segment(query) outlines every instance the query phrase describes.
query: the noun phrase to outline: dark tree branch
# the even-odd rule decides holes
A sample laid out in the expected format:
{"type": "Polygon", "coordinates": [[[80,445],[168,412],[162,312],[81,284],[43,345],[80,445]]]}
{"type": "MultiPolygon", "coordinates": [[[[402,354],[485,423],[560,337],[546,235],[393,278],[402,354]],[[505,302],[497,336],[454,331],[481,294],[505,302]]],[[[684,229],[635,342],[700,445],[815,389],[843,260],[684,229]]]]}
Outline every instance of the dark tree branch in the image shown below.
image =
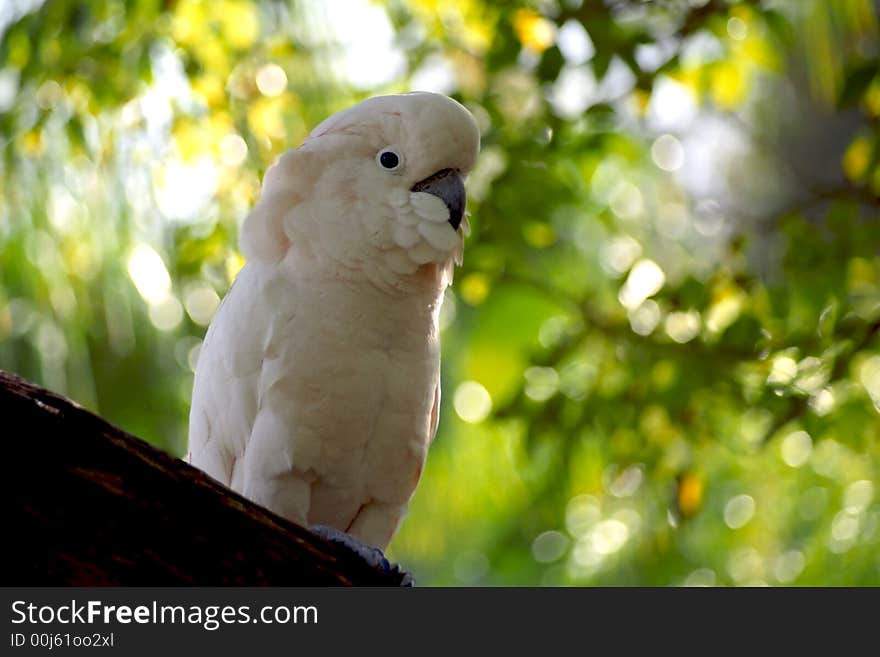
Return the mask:
{"type": "Polygon", "coordinates": [[[5,517],[1,584],[9,585],[401,585],[406,575],[395,567],[376,569],[346,549],[327,541],[241,497],[193,467],[120,430],[68,400],[0,370],[0,413],[4,453],[5,517]]]}

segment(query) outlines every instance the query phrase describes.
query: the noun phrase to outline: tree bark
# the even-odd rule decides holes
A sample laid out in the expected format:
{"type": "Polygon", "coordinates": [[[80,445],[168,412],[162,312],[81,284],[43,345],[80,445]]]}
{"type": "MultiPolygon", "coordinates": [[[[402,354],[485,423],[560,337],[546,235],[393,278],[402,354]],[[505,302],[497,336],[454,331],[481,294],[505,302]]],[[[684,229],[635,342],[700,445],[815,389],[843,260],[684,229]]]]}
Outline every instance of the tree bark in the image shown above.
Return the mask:
{"type": "Polygon", "coordinates": [[[3,471],[8,509],[3,535],[2,585],[121,585],[125,586],[220,585],[326,586],[331,585],[402,585],[408,576],[396,567],[374,568],[356,554],[254,504],[188,464],[115,427],[67,399],[0,370],[0,434],[5,454],[3,471]]]}

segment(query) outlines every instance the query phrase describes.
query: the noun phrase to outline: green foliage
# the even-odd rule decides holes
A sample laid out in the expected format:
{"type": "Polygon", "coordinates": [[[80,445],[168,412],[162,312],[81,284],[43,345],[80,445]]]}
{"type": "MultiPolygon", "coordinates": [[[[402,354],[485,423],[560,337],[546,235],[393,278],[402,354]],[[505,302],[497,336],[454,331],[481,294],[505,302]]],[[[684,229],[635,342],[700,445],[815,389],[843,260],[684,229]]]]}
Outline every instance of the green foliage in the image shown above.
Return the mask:
{"type": "Polygon", "coordinates": [[[468,182],[473,233],[443,310],[444,373],[441,427],[413,505],[391,552],[428,584],[747,584],[880,585],[880,189],[878,25],[871,0],[752,2],[477,2],[473,0],[355,3],[359,11],[387,12],[405,68],[385,81],[357,82],[341,67],[334,18],[314,2],[53,0],[8,24],[0,43],[0,365],[69,395],[110,420],[180,455],[184,450],[193,365],[210,315],[243,261],[236,249],[237,227],[256,198],[263,170],[327,114],[370,94],[406,90],[440,66],[448,91],[472,109],[484,133],[481,160],[468,182]]]}

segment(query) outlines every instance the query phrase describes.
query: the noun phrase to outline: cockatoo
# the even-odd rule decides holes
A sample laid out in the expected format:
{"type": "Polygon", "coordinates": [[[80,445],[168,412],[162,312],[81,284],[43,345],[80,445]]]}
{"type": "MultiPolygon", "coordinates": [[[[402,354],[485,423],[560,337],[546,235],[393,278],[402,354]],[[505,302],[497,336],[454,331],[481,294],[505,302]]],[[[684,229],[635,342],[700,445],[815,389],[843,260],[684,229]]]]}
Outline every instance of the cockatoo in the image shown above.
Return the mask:
{"type": "Polygon", "coordinates": [[[244,496],[303,526],[330,526],[382,551],[397,531],[418,482],[439,421],[440,392],[438,313],[455,263],[460,263],[466,222],[464,179],[476,163],[480,137],[474,118],[463,106],[446,96],[423,92],[370,98],[318,124],[299,148],[286,151],[266,173],[259,201],[242,226],[240,245],[246,261],[211,323],[198,360],[190,416],[188,461],[244,496]]]}

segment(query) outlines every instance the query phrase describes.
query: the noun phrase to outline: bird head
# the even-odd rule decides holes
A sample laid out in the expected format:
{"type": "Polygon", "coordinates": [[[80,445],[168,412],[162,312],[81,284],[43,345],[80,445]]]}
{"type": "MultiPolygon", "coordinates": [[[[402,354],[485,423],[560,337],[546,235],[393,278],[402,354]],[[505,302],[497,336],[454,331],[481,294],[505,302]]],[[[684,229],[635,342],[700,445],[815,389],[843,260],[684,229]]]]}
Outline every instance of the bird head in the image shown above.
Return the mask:
{"type": "Polygon", "coordinates": [[[315,127],[301,147],[285,153],[267,173],[260,202],[243,228],[242,247],[248,257],[282,258],[292,245],[301,244],[307,252],[338,267],[361,269],[385,279],[410,275],[429,264],[446,271],[461,257],[463,234],[467,227],[464,180],[476,162],[480,137],[474,118],[461,104],[441,94],[417,93],[373,97],[336,114],[315,127]]]}

